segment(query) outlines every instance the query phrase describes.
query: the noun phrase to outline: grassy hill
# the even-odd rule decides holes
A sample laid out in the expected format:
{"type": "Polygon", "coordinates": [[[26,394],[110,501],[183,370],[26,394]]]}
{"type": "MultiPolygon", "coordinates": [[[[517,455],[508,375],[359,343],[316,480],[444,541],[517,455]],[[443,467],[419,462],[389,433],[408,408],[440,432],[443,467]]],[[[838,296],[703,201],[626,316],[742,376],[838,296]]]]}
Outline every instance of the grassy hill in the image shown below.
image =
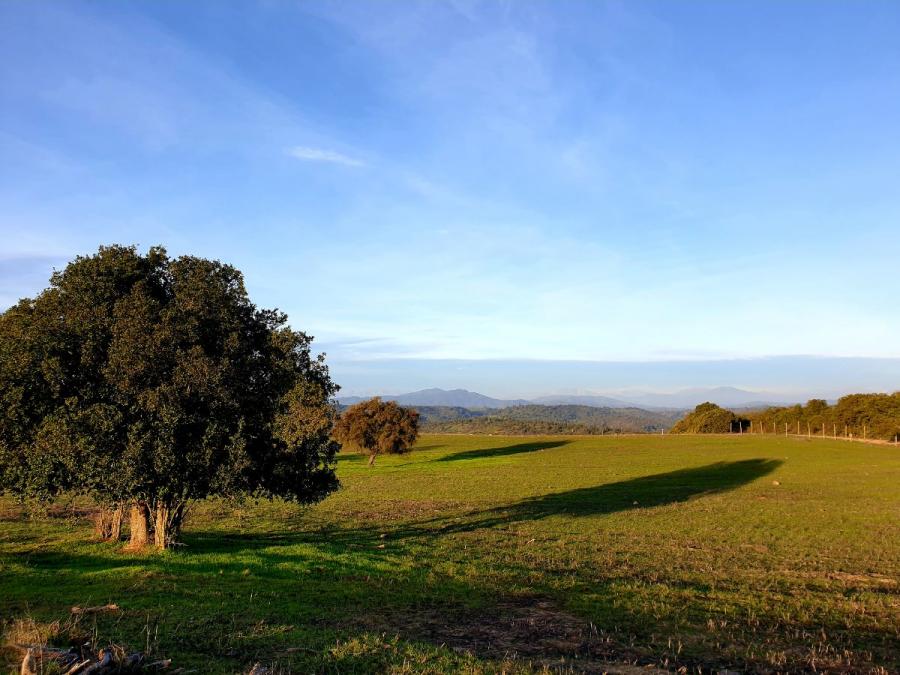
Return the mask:
{"type": "Polygon", "coordinates": [[[370,469],[359,455],[343,455],[338,466],[343,489],[317,506],[212,502],[198,505],[188,523],[182,548],[170,552],[133,554],[112,545],[91,542],[84,503],[28,514],[11,502],[0,502],[0,613],[8,641],[49,630],[57,619],[66,633],[149,649],[173,659],[173,665],[208,673],[246,672],[255,661],[276,666],[279,672],[526,672],[548,666],[587,672],[654,673],[642,666],[751,672],[900,672],[900,456],[894,448],[817,439],[747,436],[534,437],[424,436],[417,451],[405,457],[383,457],[370,469]],[[117,603],[122,611],[70,620],[69,607],[117,603]]]}

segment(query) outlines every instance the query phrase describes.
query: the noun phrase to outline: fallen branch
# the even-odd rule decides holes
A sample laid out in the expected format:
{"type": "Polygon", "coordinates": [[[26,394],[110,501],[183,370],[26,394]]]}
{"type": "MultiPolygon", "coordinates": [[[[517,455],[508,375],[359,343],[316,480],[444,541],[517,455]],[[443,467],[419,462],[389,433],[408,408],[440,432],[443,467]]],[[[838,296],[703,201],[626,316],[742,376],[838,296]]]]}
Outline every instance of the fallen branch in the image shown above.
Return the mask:
{"type": "Polygon", "coordinates": [[[46,664],[55,663],[62,668],[68,668],[79,659],[79,655],[71,650],[53,649],[38,645],[14,645],[14,647],[24,651],[24,655],[20,671],[21,675],[31,675],[46,670],[46,664]]]}
{"type": "MultiPolygon", "coordinates": [[[[101,650],[96,655],[86,646],[80,650],[72,649],[66,651],[43,646],[23,645],[15,646],[25,651],[19,675],[39,675],[46,672],[51,664],[56,664],[58,671],[66,675],[104,675],[154,672],[166,669],[172,664],[170,659],[159,660],[148,664],[144,664],[145,656],[140,652],[127,655],[123,650],[113,647],[101,650]]],[[[182,668],[175,672],[185,672],[182,668]]]]}
{"type": "Polygon", "coordinates": [[[113,663],[112,654],[109,650],[101,650],[98,656],[100,657],[98,661],[88,666],[85,670],[81,671],[82,675],[88,675],[92,673],[99,673],[108,668],[113,663]]]}
{"type": "Polygon", "coordinates": [[[82,671],[86,667],[90,664],[90,660],[88,659],[75,664],[70,669],[65,672],[65,675],[74,675],[82,671]]]}

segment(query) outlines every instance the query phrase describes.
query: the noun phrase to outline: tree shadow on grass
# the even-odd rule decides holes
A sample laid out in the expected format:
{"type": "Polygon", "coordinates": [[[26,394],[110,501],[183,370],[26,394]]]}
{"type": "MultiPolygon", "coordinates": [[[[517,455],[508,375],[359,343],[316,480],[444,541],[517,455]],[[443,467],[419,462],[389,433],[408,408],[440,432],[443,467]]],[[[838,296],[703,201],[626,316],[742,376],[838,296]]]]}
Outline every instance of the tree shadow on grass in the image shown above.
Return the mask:
{"type": "MultiPolygon", "coordinates": [[[[423,520],[393,524],[381,522],[355,527],[337,526],[252,533],[188,530],[183,538],[186,546],[173,555],[104,556],[72,555],[62,551],[35,551],[25,554],[31,563],[42,569],[78,568],[82,571],[114,568],[147,567],[185,572],[216,573],[223,569],[239,573],[248,568],[264,577],[289,577],[296,572],[278,570],[277,564],[297,559],[296,551],[283,555],[279,548],[305,544],[312,546],[324,556],[342,558],[346,553],[355,552],[358,557],[356,565],[347,565],[346,574],[360,574],[375,561],[384,558],[382,535],[387,535],[391,544],[389,554],[403,554],[406,539],[428,540],[448,534],[501,526],[524,521],[534,521],[553,516],[584,517],[605,515],[630,510],[675,504],[736,489],[770,473],[781,465],[781,460],[749,459],[740,461],[716,463],[594,486],[535,496],[510,504],[461,514],[450,513],[423,520]],[[259,556],[255,564],[238,558],[248,554],[259,556]],[[238,557],[233,560],[221,560],[221,555],[238,557]]],[[[496,450],[522,452],[560,445],[565,442],[519,444],[496,450]]]]}
{"type": "MultiPolygon", "coordinates": [[[[97,544],[74,550],[38,547],[17,560],[23,566],[16,579],[0,576],[0,608],[11,615],[36,610],[49,621],[74,604],[122,603],[126,610],[122,616],[100,617],[102,633],[112,639],[139,642],[152,612],[161,624],[160,651],[195,659],[207,656],[238,671],[280,649],[300,643],[318,654],[309,658],[328,658],[336,638],[352,639],[364,631],[468,649],[487,657],[532,646],[538,656],[571,658],[577,649],[590,656],[596,647],[575,644],[569,634],[578,631],[577,618],[545,606],[542,596],[506,598],[490,575],[460,577],[433,572],[426,565],[406,565],[403,561],[422,552],[422,545],[447,534],[557,516],[580,518],[682,503],[738,489],[778,469],[780,460],[752,459],[712,464],[527,498],[509,505],[393,526],[383,522],[357,527],[339,525],[258,533],[191,530],[185,536],[188,547],[172,554],[112,555],[97,544]],[[507,641],[492,648],[498,630],[507,641]],[[566,621],[559,630],[552,628],[561,619],[566,621]],[[542,611],[547,621],[534,621],[542,611]]],[[[593,596],[590,613],[617,627],[612,642],[606,640],[597,648],[630,655],[627,636],[650,634],[659,624],[658,617],[640,604],[623,604],[617,579],[595,579],[592,573],[583,579],[593,596]]],[[[500,555],[490,563],[501,573],[497,579],[519,578],[537,594],[548,592],[541,581],[526,581],[529,570],[500,555]]],[[[882,628],[860,629],[853,637],[853,645],[889,644],[890,636],[882,628]]],[[[374,670],[368,657],[340,664],[374,670]]],[[[775,638],[791,645],[785,628],[775,638]]]]}
{"type": "Polygon", "coordinates": [[[567,440],[561,440],[559,441],[547,441],[515,444],[510,446],[480,449],[456,453],[439,458],[431,461],[438,462],[444,462],[468,460],[475,459],[500,457],[549,449],[565,446],[571,442],[567,440]]]}
{"type": "Polygon", "coordinates": [[[496,507],[457,518],[437,518],[412,524],[403,530],[403,534],[414,535],[436,530],[442,533],[461,532],[493,527],[515,522],[538,520],[557,515],[576,517],[599,516],[634,509],[655,507],[685,502],[697,498],[731,491],[771,473],[783,463],[779,460],[757,458],[732,462],[718,462],[702,466],[635,478],[628,480],[531,497],[507,506],[496,507]]]}
{"type": "Polygon", "coordinates": [[[441,448],[447,446],[440,444],[431,444],[427,445],[416,445],[411,449],[416,452],[432,450],[441,448]]]}
{"type": "MultiPolygon", "coordinates": [[[[651,508],[681,503],[734,490],[773,472],[783,463],[779,460],[757,458],[730,462],[721,462],[593,486],[535,496],[511,504],[463,513],[448,513],[425,519],[393,523],[379,522],[370,525],[327,527],[314,530],[273,532],[252,534],[248,533],[196,532],[186,534],[187,552],[205,553],[257,549],[290,544],[305,543],[332,548],[334,552],[358,547],[362,549],[381,543],[381,535],[388,535],[394,546],[406,539],[428,540],[442,535],[507,525],[518,522],[535,521],[554,516],[582,517],[601,516],[630,510],[651,508]]],[[[522,444],[556,447],[553,443],[522,444]]]]}
{"type": "MultiPolygon", "coordinates": [[[[100,544],[37,543],[26,552],[15,552],[16,573],[0,575],[0,614],[31,616],[48,623],[66,615],[73,604],[122,603],[122,613],[95,616],[94,633],[118,644],[141,646],[152,625],[159,653],[203,672],[245,672],[253,662],[284,658],[286,672],[380,672],[407,667],[407,653],[413,659],[425,654],[449,660],[458,650],[474,654],[469,662],[439,661],[448,670],[482,670],[476,659],[518,654],[528,658],[595,665],[599,673],[607,661],[650,658],[705,671],[735,666],[743,671],[770,670],[762,657],[735,657],[754,637],[738,632],[727,654],[701,640],[679,657],[658,644],[654,635],[669,627],[651,605],[628,601],[619,577],[599,578],[589,567],[571,591],[549,591],[550,584],[532,576],[516,555],[491,557],[492,574],[455,575],[429,569],[426,558],[417,565],[404,564],[426,544],[444,534],[554,516],[586,517],[675,504],[735,490],[765,476],[782,465],[778,460],[753,459],[723,462],[532,497],[501,507],[398,525],[381,522],[359,527],[338,525],[256,533],[191,530],[184,537],[189,547],[173,553],[121,555],[100,544]],[[589,588],[591,605],[574,615],[564,610],[552,595],[573,595],[589,588]],[[519,579],[529,593],[509,593],[508,579],[519,579]],[[403,529],[424,539],[415,542],[398,536],[403,529]],[[304,646],[292,657],[279,657],[299,644],[304,646]],[[593,625],[596,619],[604,619],[602,636],[593,625]],[[440,645],[450,646],[454,653],[437,652],[440,645]]],[[[764,631],[774,648],[797,654],[816,648],[822,618],[797,619],[797,632],[771,613],[755,623],[751,632],[764,631]]],[[[889,667],[893,663],[891,626],[859,626],[846,636],[848,646],[857,651],[875,646],[877,658],[889,667]]],[[[676,575],[669,583],[680,583],[693,614],[719,611],[702,580],[680,582],[676,575]]],[[[683,634],[703,633],[703,625],[690,619],[683,634]]],[[[806,663],[792,656],[786,670],[806,670],[806,663]]],[[[835,617],[825,627],[842,630],[835,617]]]]}
{"type": "MultiPolygon", "coordinates": [[[[523,521],[534,521],[554,516],[587,517],[675,504],[730,491],[752,482],[774,471],[783,463],[779,460],[758,458],[731,462],[721,462],[593,486],[535,496],[511,504],[463,513],[448,513],[425,519],[394,523],[382,522],[357,526],[331,526],[296,531],[286,530],[254,533],[187,531],[184,538],[187,547],[183,551],[188,554],[241,552],[302,543],[331,549],[333,553],[355,548],[366,549],[382,542],[381,536],[387,534],[394,545],[407,538],[428,539],[446,534],[495,527],[523,521]]],[[[531,443],[496,449],[502,451],[527,446],[556,447],[558,443],[531,443]]]]}
{"type": "MultiPolygon", "coordinates": [[[[338,462],[351,462],[356,463],[370,460],[369,459],[369,455],[359,452],[354,452],[350,450],[344,450],[337,454],[338,462]]],[[[433,444],[429,445],[416,446],[411,449],[415,452],[426,451],[440,448],[445,446],[438,444],[433,444]]]]}
{"type": "Polygon", "coordinates": [[[361,453],[344,450],[337,454],[336,458],[339,463],[344,462],[360,462],[364,460],[368,460],[368,456],[361,453]]]}
{"type": "MultiPolygon", "coordinates": [[[[193,557],[211,554],[242,554],[306,543],[335,556],[354,550],[379,556],[376,547],[383,542],[382,535],[388,535],[395,546],[408,537],[427,539],[446,534],[495,527],[523,521],[534,521],[553,516],[588,517],[680,503],[733,490],[750,483],[772,472],[782,464],[781,460],[759,458],[731,462],[721,462],[593,486],[535,496],[510,504],[464,513],[449,513],[426,519],[394,523],[380,522],[356,526],[335,525],[261,532],[231,532],[219,530],[188,529],[184,535],[184,546],[173,556],[151,557],[152,564],[175,565],[186,563],[193,557]]],[[[99,566],[128,567],[148,564],[147,557],[123,555],[120,560],[96,560],[99,566]]],[[[528,452],[524,447],[534,450],[561,445],[564,441],[523,444],[496,449],[502,451],[528,452]]],[[[66,554],[34,552],[28,556],[36,561],[66,565],[66,554]]],[[[222,563],[218,561],[212,564],[219,569],[222,563]]]]}
{"type": "Polygon", "coordinates": [[[354,527],[337,526],[259,533],[228,533],[220,531],[187,531],[184,538],[186,546],[174,555],[103,556],[75,555],[59,550],[36,550],[26,555],[31,565],[44,570],[77,570],[81,573],[128,568],[149,568],[176,574],[214,575],[224,573],[236,575],[247,573],[272,581],[296,579],[297,570],[284,566],[310,555],[308,551],[289,551],[284,548],[299,545],[310,546],[331,563],[325,565],[342,578],[368,578],[381,562],[395,555],[406,556],[408,546],[420,545],[441,536],[558,516],[577,518],[606,515],[631,510],[676,504],[737,489],[774,471],[783,462],[770,459],[749,459],[735,462],[721,462],[589,487],[535,496],[507,505],[461,514],[448,514],[424,520],[400,523],[395,526],[382,522],[354,527]],[[344,558],[351,552],[356,558],[351,562],[344,558]],[[389,550],[383,551],[385,541],[390,542],[389,550]]]}
{"type": "Polygon", "coordinates": [[[761,459],[750,459],[733,462],[719,462],[702,466],[646,476],[619,482],[549,494],[524,500],[514,507],[514,515],[519,519],[532,519],[557,514],[564,514],[578,517],[606,514],[636,508],[649,508],[687,501],[697,497],[712,495],[733,490],[769,474],[781,465],[781,460],[761,459]]]}

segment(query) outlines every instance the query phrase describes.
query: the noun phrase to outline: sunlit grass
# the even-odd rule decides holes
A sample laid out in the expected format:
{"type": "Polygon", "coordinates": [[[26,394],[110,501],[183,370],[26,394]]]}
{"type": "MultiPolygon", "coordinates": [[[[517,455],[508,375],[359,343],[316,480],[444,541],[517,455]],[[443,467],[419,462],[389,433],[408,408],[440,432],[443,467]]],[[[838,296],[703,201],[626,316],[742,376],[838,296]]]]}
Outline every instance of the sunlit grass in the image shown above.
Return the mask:
{"type": "Polygon", "coordinates": [[[83,626],[104,639],[153,650],[201,672],[238,672],[259,661],[300,672],[396,672],[497,671],[518,667],[614,661],[760,670],[900,668],[900,454],[893,448],[791,438],[649,436],[564,438],[425,436],[416,452],[404,457],[380,457],[373,468],[352,454],[340,459],[342,490],[308,510],[284,503],[197,505],[184,535],[185,547],[166,553],[130,554],[115,546],[91,542],[87,521],[60,513],[30,520],[8,502],[0,528],[0,611],[5,618],[50,622],[67,616],[70,606],[116,602],[124,611],[92,618],[83,626]],[[526,617],[544,617],[528,630],[519,629],[526,617]],[[512,651],[523,657],[514,666],[503,658],[512,651]]]}

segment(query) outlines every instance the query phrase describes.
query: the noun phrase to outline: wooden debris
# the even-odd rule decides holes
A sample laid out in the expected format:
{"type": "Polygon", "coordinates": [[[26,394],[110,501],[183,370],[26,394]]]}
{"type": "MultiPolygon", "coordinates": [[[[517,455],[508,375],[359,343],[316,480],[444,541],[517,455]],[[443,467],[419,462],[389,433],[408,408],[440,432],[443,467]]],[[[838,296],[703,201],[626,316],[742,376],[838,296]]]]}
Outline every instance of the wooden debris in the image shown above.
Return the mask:
{"type": "Polygon", "coordinates": [[[26,652],[25,656],[21,665],[20,675],[31,675],[38,672],[32,649],[28,648],[26,652]]]}
{"type": "Polygon", "coordinates": [[[171,664],[171,659],[164,659],[149,664],[144,668],[149,669],[157,669],[159,670],[168,668],[171,664]]]}
{"type": "Polygon", "coordinates": [[[82,675],[87,675],[93,673],[99,673],[108,668],[113,662],[112,655],[110,651],[101,650],[99,654],[99,660],[89,666],[82,671],[81,670],[82,675]]]}
{"type": "Polygon", "coordinates": [[[24,655],[20,670],[20,675],[34,675],[46,671],[49,664],[56,663],[62,668],[69,668],[81,658],[78,653],[72,650],[62,650],[33,645],[16,645],[17,648],[24,651],[24,655]]]}
{"type": "Polygon", "coordinates": [[[90,664],[90,660],[84,660],[73,665],[70,669],[65,672],[65,675],[74,675],[80,672],[90,664]]]}
{"type": "Polygon", "coordinates": [[[53,671],[69,675],[104,675],[155,672],[166,669],[172,664],[170,658],[145,664],[145,656],[140,653],[126,654],[121,648],[113,647],[102,649],[96,654],[86,645],[79,649],[62,650],[44,646],[18,645],[24,652],[19,675],[39,675],[46,672],[51,664],[55,664],[57,669],[53,671]]]}

